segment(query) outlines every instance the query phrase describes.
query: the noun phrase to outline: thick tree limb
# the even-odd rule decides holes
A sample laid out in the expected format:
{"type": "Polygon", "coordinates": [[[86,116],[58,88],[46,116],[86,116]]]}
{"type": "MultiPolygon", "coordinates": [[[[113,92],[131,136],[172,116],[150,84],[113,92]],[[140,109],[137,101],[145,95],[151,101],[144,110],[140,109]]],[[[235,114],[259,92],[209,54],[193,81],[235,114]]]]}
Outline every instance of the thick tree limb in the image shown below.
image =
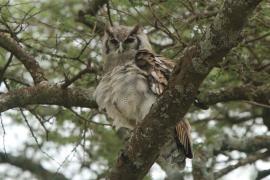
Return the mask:
{"type": "Polygon", "coordinates": [[[233,124],[239,124],[243,123],[247,121],[253,120],[257,118],[261,118],[262,116],[261,114],[257,114],[243,117],[232,116],[227,113],[220,116],[212,117],[206,117],[206,118],[193,121],[192,122],[193,127],[195,125],[203,125],[207,123],[212,120],[219,121],[228,122],[226,123],[233,124]]]}
{"type": "Polygon", "coordinates": [[[24,88],[11,92],[0,95],[0,112],[6,111],[6,110],[18,107],[24,107],[28,105],[43,104],[54,105],[58,105],[67,107],[76,106],[83,107],[98,108],[92,96],[92,90],[88,89],[89,90],[77,88],[63,88],[59,85],[49,85],[41,82],[41,84],[31,87],[24,88]]]}
{"type": "MultiPolygon", "coordinates": [[[[69,88],[66,90],[59,85],[54,85],[45,84],[41,85],[38,85],[34,87],[29,87],[21,89],[15,90],[15,91],[0,95],[0,112],[3,112],[7,110],[18,107],[24,107],[28,105],[43,104],[64,106],[68,107],[73,106],[97,108],[95,101],[92,96],[93,90],[89,89],[77,88],[69,88]],[[68,94],[68,96],[62,95],[64,94],[68,94]]],[[[211,105],[220,102],[232,101],[241,100],[254,100],[254,101],[267,104],[270,99],[270,89],[269,85],[258,86],[260,87],[248,86],[244,86],[234,87],[214,92],[210,92],[205,94],[200,95],[200,98],[204,104],[211,105]]],[[[236,122],[241,120],[235,120],[236,122]]]]}
{"type": "Polygon", "coordinates": [[[215,104],[219,102],[225,102],[239,100],[249,100],[268,105],[270,105],[270,84],[265,84],[267,85],[257,86],[249,85],[245,85],[234,87],[227,88],[223,89],[213,92],[209,92],[201,94],[199,98],[202,103],[207,105],[211,105],[215,104]]]}
{"type": "Polygon", "coordinates": [[[13,165],[23,170],[25,170],[29,171],[35,175],[39,177],[39,179],[44,180],[52,179],[55,180],[67,180],[67,179],[63,174],[59,173],[54,173],[49,171],[44,168],[38,163],[34,162],[30,159],[26,159],[28,158],[18,156],[16,157],[9,154],[8,155],[0,152],[0,163],[9,163],[7,164],[13,165]]]}
{"type": "Polygon", "coordinates": [[[217,179],[235,169],[241,166],[252,163],[260,159],[264,159],[268,157],[270,157],[270,151],[265,151],[267,152],[261,153],[258,152],[250,155],[246,158],[244,159],[240,159],[237,164],[233,165],[231,165],[221,170],[220,170],[214,174],[215,179],[217,179]]]}
{"type": "Polygon", "coordinates": [[[136,127],[130,141],[122,153],[118,158],[117,162],[108,178],[112,180],[137,179],[142,179],[155,161],[159,154],[161,148],[167,140],[168,136],[175,126],[178,121],[184,117],[192,103],[195,97],[199,87],[202,82],[214,65],[221,61],[221,58],[225,56],[232,47],[236,46],[240,39],[240,33],[247,18],[251,12],[261,0],[246,1],[242,0],[236,1],[231,1],[227,0],[224,4],[221,10],[208,30],[204,40],[194,48],[190,48],[186,50],[178,65],[175,69],[169,83],[169,87],[164,93],[153,106],[150,112],[143,121],[143,122],[136,127]]]}
{"type": "Polygon", "coordinates": [[[242,139],[225,136],[223,136],[221,141],[220,139],[219,142],[223,142],[221,144],[221,146],[215,148],[214,153],[216,155],[219,153],[217,152],[226,151],[237,150],[243,152],[254,152],[264,148],[269,149],[270,149],[270,136],[261,136],[249,137],[242,139]]]}
{"type": "Polygon", "coordinates": [[[31,75],[33,79],[35,84],[37,84],[45,80],[47,79],[44,76],[43,70],[41,68],[38,64],[34,57],[23,50],[23,49],[19,44],[5,34],[6,33],[0,32],[0,47],[1,47],[15,55],[17,59],[21,61],[25,67],[29,72],[31,75]]]}
{"type": "Polygon", "coordinates": [[[270,169],[266,169],[268,170],[263,170],[258,172],[256,179],[256,180],[260,180],[270,175],[270,169]]]}
{"type": "Polygon", "coordinates": [[[270,109],[268,108],[264,108],[263,111],[262,116],[264,125],[268,128],[269,131],[270,129],[270,109]]]}

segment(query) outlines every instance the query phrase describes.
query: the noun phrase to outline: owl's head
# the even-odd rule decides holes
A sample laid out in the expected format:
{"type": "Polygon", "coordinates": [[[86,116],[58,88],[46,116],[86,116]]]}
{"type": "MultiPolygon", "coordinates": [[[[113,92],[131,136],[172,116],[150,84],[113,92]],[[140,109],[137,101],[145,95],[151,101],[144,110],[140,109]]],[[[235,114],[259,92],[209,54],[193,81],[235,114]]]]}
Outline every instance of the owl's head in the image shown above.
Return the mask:
{"type": "Polygon", "coordinates": [[[143,49],[147,49],[151,51],[152,49],[150,44],[146,35],[142,30],[142,28],[138,25],[131,27],[119,25],[112,26],[114,27],[109,26],[106,28],[105,33],[103,39],[103,53],[107,55],[110,54],[120,54],[127,53],[134,50],[143,49]]]}

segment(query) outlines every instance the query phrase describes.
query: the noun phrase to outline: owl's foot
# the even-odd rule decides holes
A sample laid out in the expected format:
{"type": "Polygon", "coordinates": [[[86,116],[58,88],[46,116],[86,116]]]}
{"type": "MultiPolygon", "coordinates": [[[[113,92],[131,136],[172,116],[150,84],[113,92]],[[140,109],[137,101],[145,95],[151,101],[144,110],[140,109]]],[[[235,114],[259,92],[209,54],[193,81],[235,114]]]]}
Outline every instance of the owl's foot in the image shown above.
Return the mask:
{"type": "Polygon", "coordinates": [[[209,109],[209,106],[208,106],[202,102],[196,97],[193,103],[194,103],[195,106],[201,109],[205,110],[209,109]]]}
{"type": "MultiPolygon", "coordinates": [[[[209,106],[208,106],[202,102],[200,101],[198,97],[195,97],[195,98],[194,102],[193,102],[195,106],[201,109],[205,110],[209,109],[209,106]]],[[[200,94],[200,92],[198,89],[198,94],[200,94]]]]}

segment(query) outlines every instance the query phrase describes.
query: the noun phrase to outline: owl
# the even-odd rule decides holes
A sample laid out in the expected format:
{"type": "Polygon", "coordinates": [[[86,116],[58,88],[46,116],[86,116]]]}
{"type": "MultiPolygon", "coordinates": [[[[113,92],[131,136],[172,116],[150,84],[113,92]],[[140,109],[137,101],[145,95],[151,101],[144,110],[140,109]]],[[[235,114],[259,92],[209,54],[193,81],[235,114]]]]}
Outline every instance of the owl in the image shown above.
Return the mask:
{"type": "MultiPolygon", "coordinates": [[[[152,105],[156,102],[157,98],[161,95],[168,84],[169,77],[175,65],[173,61],[155,54],[146,35],[140,26],[130,27],[118,25],[116,26],[106,28],[103,39],[103,48],[104,74],[93,94],[100,109],[105,109],[109,117],[113,118],[113,126],[117,129],[124,127],[132,130],[139,122],[143,120],[150,110],[152,105]]],[[[193,157],[191,144],[190,131],[190,126],[187,120],[182,120],[176,125],[175,130],[172,134],[174,135],[175,143],[184,153],[186,157],[191,158],[193,157]]]]}

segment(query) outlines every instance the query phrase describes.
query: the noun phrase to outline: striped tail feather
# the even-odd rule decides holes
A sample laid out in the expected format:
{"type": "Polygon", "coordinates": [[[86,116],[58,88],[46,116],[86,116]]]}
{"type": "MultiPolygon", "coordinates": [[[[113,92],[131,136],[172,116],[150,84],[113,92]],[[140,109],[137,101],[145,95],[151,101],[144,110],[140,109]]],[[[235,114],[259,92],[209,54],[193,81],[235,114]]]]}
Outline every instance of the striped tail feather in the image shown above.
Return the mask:
{"type": "Polygon", "coordinates": [[[176,125],[175,130],[175,139],[178,149],[181,150],[183,149],[186,157],[192,159],[193,157],[192,147],[190,131],[191,128],[189,122],[186,120],[182,120],[176,125]]]}
{"type": "Polygon", "coordinates": [[[176,169],[180,170],[184,169],[186,162],[186,158],[193,158],[192,146],[191,142],[190,131],[190,126],[188,121],[186,120],[182,120],[176,125],[174,133],[171,134],[171,137],[167,143],[166,141],[166,143],[161,150],[160,157],[158,158],[158,162],[162,162],[163,164],[167,164],[173,169],[177,168],[176,169]]]}

